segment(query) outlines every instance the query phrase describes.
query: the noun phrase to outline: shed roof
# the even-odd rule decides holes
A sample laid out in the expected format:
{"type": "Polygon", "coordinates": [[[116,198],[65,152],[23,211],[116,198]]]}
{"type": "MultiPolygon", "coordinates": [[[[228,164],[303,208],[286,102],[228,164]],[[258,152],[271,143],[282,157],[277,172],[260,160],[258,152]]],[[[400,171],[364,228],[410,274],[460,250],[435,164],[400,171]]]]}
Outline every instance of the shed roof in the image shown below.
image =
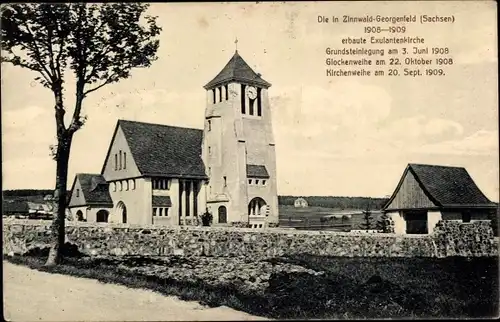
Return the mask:
{"type": "Polygon", "coordinates": [[[461,167],[419,164],[408,164],[398,186],[393,194],[384,207],[385,208],[390,204],[398,192],[401,185],[408,171],[411,171],[420,186],[429,199],[439,207],[450,208],[463,208],[470,207],[477,208],[484,207],[489,208],[495,206],[481,191],[471,177],[465,168],[461,167]]]}
{"type": "Polygon", "coordinates": [[[247,177],[264,178],[268,178],[270,177],[266,168],[264,165],[247,165],[246,167],[247,177]]]}
{"type": "Polygon", "coordinates": [[[152,204],[154,207],[156,206],[171,207],[172,205],[170,196],[155,196],[155,194],[152,198],[152,204]]]}
{"type": "Polygon", "coordinates": [[[117,126],[121,127],[132,154],[133,159],[142,175],[155,176],[206,178],[205,167],[201,157],[203,131],[198,129],[178,127],[165,125],[123,120],[119,120],[117,126]]]}
{"type": "Polygon", "coordinates": [[[238,81],[248,83],[254,85],[259,85],[263,87],[267,88],[272,85],[260,77],[262,76],[256,73],[243,59],[236,50],[233,56],[226,65],[217,76],[204,86],[206,90],[226,82],[233,81],[238,81]]]}

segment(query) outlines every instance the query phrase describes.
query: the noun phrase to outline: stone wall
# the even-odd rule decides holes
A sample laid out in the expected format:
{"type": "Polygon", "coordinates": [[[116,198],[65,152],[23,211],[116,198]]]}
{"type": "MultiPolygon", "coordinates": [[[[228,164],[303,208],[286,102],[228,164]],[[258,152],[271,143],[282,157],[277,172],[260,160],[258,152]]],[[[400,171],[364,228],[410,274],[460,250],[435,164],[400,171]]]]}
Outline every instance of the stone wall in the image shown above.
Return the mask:
{"type": "Polygon", "coordinates": [[[471,223],[464,223],[456,221],[451,221],[441,220],[435,226],[433,235],[438,253],[442,256],[480,256],[484,254],[490,254],[493,256],[498,256],[498,245],[494,238],[492,226],[490,221],[479,221],[471,223]]]}
{"type": "MultiPolygon", "coordinates": [[[[416,256],[429,257],[460,256],[497,256],[498,250],[489,222],[480,222],[464,224],[453,222],[439,222],[433,235],[409,235],[354,233],[347,233],[323,231],[299,231],[276,228],[255,230],[247,228],[221,227],[174,227],[140,226],[119,224],[68,222],[66,230],[66,241],[77,245],[83,253],[94,255],[165,255],[169,254],[223,256],[244,256],[252,258],[259,258],[302,253],[317,255],[360,257],[412,257],[416,256]]],[[[50,221],[10,220],[3,223],[3,253],[23,253],[32,248],[48,246],[50,236],[50,221]]]]}

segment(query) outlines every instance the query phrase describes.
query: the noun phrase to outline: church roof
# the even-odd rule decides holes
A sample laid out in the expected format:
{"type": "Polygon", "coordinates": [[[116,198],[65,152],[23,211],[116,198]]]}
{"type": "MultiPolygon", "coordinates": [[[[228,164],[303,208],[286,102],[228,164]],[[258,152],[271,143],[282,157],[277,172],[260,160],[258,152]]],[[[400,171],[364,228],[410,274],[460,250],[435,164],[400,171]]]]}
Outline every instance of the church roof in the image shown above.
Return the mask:
{"type": "Polygon", "coordinates": [[[141,174],[147,176],[164,176],[186,178],[207,178],[205,171],[205,167],[201,157],[203,130],[188,128],[123,120],[119,120],[118,124],[121,128],[131,151],[134,160],[141,174]]]}
{"type": "Polygon", "coordinates": [[[109,184],[107,183],[102,175],[98,174],[78,173],[75,179],[79,181],[81,187],[81,191],[84,197],[85,201],[85,205],[97,204],[100,205],[107,205],[112,206],[113,204],[111,197],[109,193],[109,184]]]}
{"type": "Polygon", "coordinates": [[[262,76],[256,73],[243,59],[239,54],[238,51],[235,51],[234,55],[218,75],[203,87],[207,89],[214,87],[226,82],[232,81],[236,81],[243,82],[253,85],[258,85],[267,88],[272,85],[260,77],[262,76]]]}
{"type": "Polygon", "coordinates": [[[406,169],[400,182],[393,195],[386,204],[386,206],[390,204],[398,192],[402,182],[408,171],[411,171],[418,183],[429,199],[439,207],[457,207],[461,208],[468,207],[495,207],[495,204],[490,201],[481,191],[470,176],[466,169],[462,167],[458,167],[418,164],[409,164],[406,169]]]}

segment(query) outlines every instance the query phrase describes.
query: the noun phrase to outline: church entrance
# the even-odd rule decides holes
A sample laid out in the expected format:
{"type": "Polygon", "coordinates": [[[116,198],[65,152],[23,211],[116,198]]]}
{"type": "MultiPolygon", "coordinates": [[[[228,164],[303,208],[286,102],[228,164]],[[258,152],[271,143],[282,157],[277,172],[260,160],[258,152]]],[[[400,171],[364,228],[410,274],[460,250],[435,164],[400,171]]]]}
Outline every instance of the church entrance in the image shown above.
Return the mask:
{"type": "Polygon", "coordinates": [[[103,222],[107,223],[108,222],[109,212],[106,210],[99,210],[96,215],[96,222],[103,222]]]}
{"type": "Polygon", "coordinates": [[[254,197],[250,202],[248,206],[248,215],[251,216],[262,216],[266,215],[266,203],[263,199],[259,197],[254,197]]]}
{"type": "Polygon", "coordinates": [[[227,223],[227,208],[224,206],[220,206],[218,209],[218,223],[227,223]]]}
{"type": "Polygon", "coordinates": [[[125,205],[121,200],[117,205],[116,210],[116,218],[121,220],[122,223],[127,223],[127,209],[125,205]]]}

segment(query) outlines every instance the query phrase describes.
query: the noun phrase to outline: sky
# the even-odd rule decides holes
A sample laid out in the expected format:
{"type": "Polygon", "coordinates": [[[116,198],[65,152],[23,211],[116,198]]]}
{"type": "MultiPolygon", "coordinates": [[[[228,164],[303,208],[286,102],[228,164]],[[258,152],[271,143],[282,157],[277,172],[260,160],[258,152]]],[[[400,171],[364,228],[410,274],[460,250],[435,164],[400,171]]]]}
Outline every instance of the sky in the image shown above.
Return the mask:
{"type": "MultiPolygon", "coordinates": [[[[197,128],[203,127],[206,94],[203,86],[219,72],[234,54],[236,37],[239,53],[252,68],[272,84],[269,93],[276,145],[278,194],[283,195],[315,195],[383,197],[392,194],[407,164],[422,163],[465,167],[483,192],[492,200],[498,201],[499,183],[496,2],[422,2],[234,3],[230,4],[200,3],[152,4],[149,12],[158,16],[158,23],[162,28],[158,58],[150,68],[134,70],[131,77],[116,84],[109,85],[91,94],[84,102],[84,114],[89,118],[83,129],[75,134],[71,153],[68,184],[72,183],[75,173],[100,173],[117,119],[125,119],[197,128]],[[448,47],[454,60],[445,77],[326,77],[325,48],[341,48],[341,37],[360,37],[365,24],[318,24],[317,15],[364,15],[368,13],[385,15],[422,14],[455,15],[454,24],[407,24],[409,36],[422,36],[429,46],[448,47]]],[[[56,143],[52,93],[33,80],[36,73],[8,65],[2,65],[2,189],[50,189],[55,185],[55,162],[51,159],[49,145],[56,143]]],[[[67,81],[67,111],[71,114],[73,81],[67,81]]]]}

